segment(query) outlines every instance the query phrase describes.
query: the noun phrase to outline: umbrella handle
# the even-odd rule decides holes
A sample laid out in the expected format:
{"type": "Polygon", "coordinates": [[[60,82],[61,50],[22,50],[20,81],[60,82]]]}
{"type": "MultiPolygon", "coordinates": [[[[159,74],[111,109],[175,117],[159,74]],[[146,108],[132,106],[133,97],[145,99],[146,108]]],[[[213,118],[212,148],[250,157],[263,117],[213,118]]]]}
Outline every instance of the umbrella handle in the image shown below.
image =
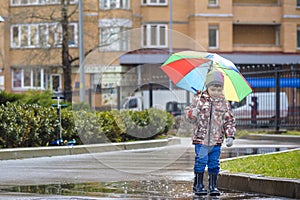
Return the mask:
{"type": "Polygon", "coordinates": [[[190,87],[195,91],[196,95],[199,95],[200,93],[200,97],[201,96],[203,92],[203,88],[202,90],[198,90],[193,87],[190,87]],[[199,92],[200,91],[202,92],[199,92]]]}
{"type": "Polygon", "coordinates": [[[192,87],[191,88],[197,93],[198,90],[196,88],[192,87]]]}

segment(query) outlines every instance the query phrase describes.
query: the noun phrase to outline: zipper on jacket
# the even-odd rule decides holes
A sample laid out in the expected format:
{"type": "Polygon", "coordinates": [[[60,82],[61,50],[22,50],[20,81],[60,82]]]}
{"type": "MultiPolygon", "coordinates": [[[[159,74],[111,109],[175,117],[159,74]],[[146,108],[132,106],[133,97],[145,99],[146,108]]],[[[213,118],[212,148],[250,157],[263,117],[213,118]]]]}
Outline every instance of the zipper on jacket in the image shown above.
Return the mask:
{"type": "Polygon", "coordinates": [[[208,138],[208,146],[210,146],[210,140],[211,132],[212,118],[213,104],[212,100],[211,102],[210,117],[209,125],[208,138]]]}

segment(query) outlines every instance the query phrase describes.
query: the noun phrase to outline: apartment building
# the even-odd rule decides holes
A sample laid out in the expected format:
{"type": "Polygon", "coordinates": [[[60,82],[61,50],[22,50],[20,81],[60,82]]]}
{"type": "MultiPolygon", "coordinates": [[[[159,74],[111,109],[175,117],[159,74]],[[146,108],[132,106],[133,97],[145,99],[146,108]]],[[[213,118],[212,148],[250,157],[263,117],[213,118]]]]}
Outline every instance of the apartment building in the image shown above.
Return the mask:
{"type": "MultiPolygon", "coordinates": [[[[170,53],[187,49],[192,50],[215,52],[231,60],[238,65],[292,65],[299,68],[300,60],[300,0],[294,0],[128,0],[83,0],[84,50],[90,53],[86,55],[84,65],[87,100],[93,107],[114,106],[120,102],[119,96],[125,97],[138,88],[142,88],[149,83],[153,83],[167,87],[174,87],[162,72],[159,67],[166,59],[170,53]],[[123,88],[120,94],[119,87],[123,88]]],[[[70,55],[74,58],[79,57],[79,29],[78,0],[2,0],[0,15],[5,21],[0,24],[0,89],[18,93],[31,89],[37,89],[41,90],[50,89],[54,91],[64,90],[63,85],[64,80],[62,67],[61,44],[62,39],[61,22],[61,9],[68,8],[69,46],[70,55]],[[68,2],[64,7],[61,2],[68,2]]],[[[80,77],[79,60],[75,58],[72,64],[72,81],[73,101],[79,101],[80,77]]]]}

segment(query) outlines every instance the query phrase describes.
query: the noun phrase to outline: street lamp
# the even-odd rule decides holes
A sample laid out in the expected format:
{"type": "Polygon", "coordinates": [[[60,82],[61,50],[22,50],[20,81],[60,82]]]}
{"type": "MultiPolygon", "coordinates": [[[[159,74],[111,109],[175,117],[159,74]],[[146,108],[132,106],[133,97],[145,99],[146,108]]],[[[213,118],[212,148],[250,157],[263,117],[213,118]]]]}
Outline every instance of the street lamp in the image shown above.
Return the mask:
{"type": "Polygon", "coordinates": [[[57,113],[59,117],[59,135],[57,136],[58,138],[56,142],[56,145],[63,145],[62,132],[62,122],[61,109],[67,107],[67,104],[61,104],[61,100],[64,100],[65,98],[65,97],[58,93],[56,95],[52,97],[52,99],[56,99],[57,100],[57,104],[52,104],[52,107],[56,107],[57,109],[57,113]]]}

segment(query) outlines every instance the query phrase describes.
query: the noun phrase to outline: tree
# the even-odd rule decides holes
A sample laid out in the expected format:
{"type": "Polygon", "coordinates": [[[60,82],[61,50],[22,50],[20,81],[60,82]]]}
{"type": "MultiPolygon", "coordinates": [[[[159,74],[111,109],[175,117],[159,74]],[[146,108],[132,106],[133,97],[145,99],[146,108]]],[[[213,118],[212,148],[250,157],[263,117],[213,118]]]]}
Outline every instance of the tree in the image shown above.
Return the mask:
{"type": "Polygon", "coordinates": [[[69,7],[69,0],[62,0],[61,20],[62,30],[62,52],[61,50],[62,56],[62,65],[64,77],[64,95],[66,99],[67,102],[72,102],[72,82],[71,78],[72,72],[72,62],[73,62],[79,59],[79,57],[74,58],[73,60],[71,56],[70,57],[69,46],[69,33],[68,29],[69,19],[68,11],[69,7]]]}
{"type": "MultiPolygon", "coordinates": [[[[14,15],[10,16],[10,22],[14,24],[31,23],[35,24],[40,23],[56,23],[59,25],[54,28],[55,33],[50,33],[60,38],[58,45],[57,41],[47,42],[36,49],[26,49],[22,52],[26,52],[26,57],[25,55],[26,62],[20,60],[20,65],[32,64],[33,65],[39,65],[43,66],[45,64],[57,65],[62,68],[63,72],[64,86],[63,86],[65,98],[66,96],[66,101],[72,102],[72,67],[79,65],[79,60],[78,51],[75,52],[75,48],[69,49],[70,39],[75,36],[70,34],[70,24],[78,21],[78,4],[74,4],[75,0],[60,0],[60,5],[56,4],[49,6],[44,6],[40,7],[36,6],[28,7],[25,12],[14,13],[14,15]],[[61,56],[60,63],[54,63],[48,62],[54,59],[52,58],[57,58],[61,56]]],[[[87,56],[96,49],[109,45],[113,41],[106,37],[108,43],[101,41],[101,45],[94,43],[92,47],[91,44],[85,51],[84,55],[87,56]]],[[[114,38],[117,33],[111,32],[109,35],[114,38]]],[[[93,31],[91,37],[98,38],[93,31]]],[[[89,9],[95,9],[95,5],[89,7],[89,9]]],[[[99,10],[88,10],[92,12],[96,12],[99,10]]],[[[114,18],[111,16],[106,16],[109,18],[114,18]]],[[[28,35],[28,37],[33,37],[32,35],[28,35]]],[[[98,20],[94,22],[98,24],[98,20]]]]}
{"type": "MultiPolygon", "coordinates": [[[[16,27],[16,31],[10,34],[18,35],[21,40],[28,38],[33,41],[35,37],[38,37],[39,43],[36,49],[28,48],[25,44],[24,53],[24,58],[18,57],[20,65],[34,65],[42,66],[46,64],[51,65],[57,65],[61,67],[63,71],[64,83],[64,95],[67,102],[72,102],[72,66],[74,66],[79,59],[78,55],[74,57],[71,54],[69,47],[70,35],[69,24],[70,18],[74,23],[78,8],[78,4],[70,4],[71,1],[74,2],[74,0],[60,0],[60,5],[56,4],[49,6],[43,6],[39,7],[35,6],[30,7],[25,11],[23,9],[17,12],[12,13],[9,17],[11,24],[30,24],[47,23],[52,25],[44,25],[47,26],[44,30],[48,30],[48,35],[44,38],[42,34],[41,34],[43,26],[33,26],[35,30],[39,29],[39,35],[35,34],[27,34],[28,30],[24,31],[22,26],[16,27]],[[60,62],[57,62],[59,54],[60,53],[61,57],[60,62]]],[[[33,45],[31,43],[27,46],[33,45]]],[[[20,47],[23,47],[21,43],[20,47]]]]}

